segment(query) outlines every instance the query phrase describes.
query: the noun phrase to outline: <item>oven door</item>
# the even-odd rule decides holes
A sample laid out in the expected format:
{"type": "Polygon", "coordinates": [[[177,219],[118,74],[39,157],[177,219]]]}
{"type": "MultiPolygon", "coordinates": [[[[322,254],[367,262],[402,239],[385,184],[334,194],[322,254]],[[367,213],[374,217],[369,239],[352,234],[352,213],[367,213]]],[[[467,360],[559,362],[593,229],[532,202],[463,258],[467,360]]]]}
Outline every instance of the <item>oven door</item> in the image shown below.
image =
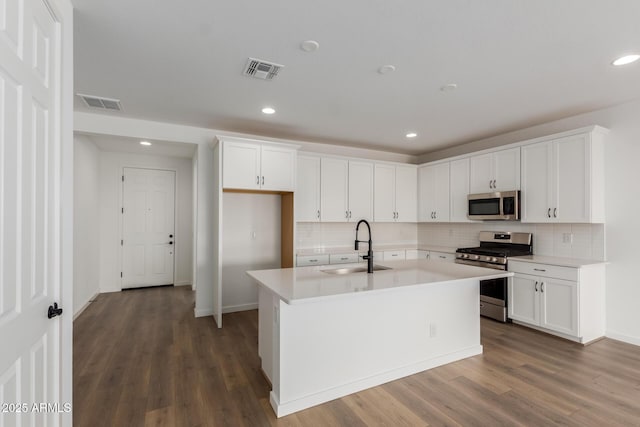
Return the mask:
{"type": "Polygon", "coordinates": [[[484,280],[480,281],[480,299],[481,301],[505,307],[507,306],[507,289],[508,277],[484,280]]]}

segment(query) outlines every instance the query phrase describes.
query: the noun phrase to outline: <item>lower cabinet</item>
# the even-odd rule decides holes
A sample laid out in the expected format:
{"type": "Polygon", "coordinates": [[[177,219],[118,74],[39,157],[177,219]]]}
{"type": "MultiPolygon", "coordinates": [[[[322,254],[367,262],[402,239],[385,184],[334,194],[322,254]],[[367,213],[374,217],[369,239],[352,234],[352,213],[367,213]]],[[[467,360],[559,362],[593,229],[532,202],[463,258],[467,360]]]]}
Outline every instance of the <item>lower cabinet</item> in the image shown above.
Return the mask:
{"type": "Polygon", "coordinates": [[[576,268],[512,261],[510,259],[508,269],[516,274],[509,280],[508,291],[508,317],[514,321],[579,342],[585,343],[604,336],[604,264],[597,264],[576,268]]]}
{"type": "Polygon", "coordinates": [[[419,259],[425,259],[447,261],[455,261],[455,254],[448,253],[435,251],[419,250],[412,250],[406,250],[406,260],[419,259]]]}

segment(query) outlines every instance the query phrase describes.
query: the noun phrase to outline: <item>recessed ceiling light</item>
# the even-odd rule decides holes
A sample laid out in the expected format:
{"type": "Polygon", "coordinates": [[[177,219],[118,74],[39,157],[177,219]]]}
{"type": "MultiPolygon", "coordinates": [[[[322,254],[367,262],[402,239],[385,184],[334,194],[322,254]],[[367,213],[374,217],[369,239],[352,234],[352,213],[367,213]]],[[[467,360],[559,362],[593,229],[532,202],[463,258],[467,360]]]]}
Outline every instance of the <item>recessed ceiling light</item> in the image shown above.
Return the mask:
{"type": "Polygon", "coordinates": [[[261,110],[263,114],[265,114],[270,115],[275,113],[275,109],[271,107],[265,107],[261,110]]]}
{"type": "Polygon", "coordinates": [[[317,41],[313,40],[307,40],[303,42],[302,42],[300,46],[303,51],[308,52],[314,52],[318,50],[319,48],[319,44],[317,41]]]}
{"type": "Polygon", "coordinates": [[[140,141],[140,145],[147,146],[151,146],[152,144],[151,142],[145,141],[140,141]]]}
{"type": "Polygon", "coordinates": [[[441,87],[440,90],[444,92],[451,92],[456,90],[457,88],[457,84],[453,83],[449,83],[441,87]]]}
{"type": "Polygon", "coordinates": [[[629,64],[634,62],[640,59],[640,55],[636,54],[633,54],[629,55],[623,56],[619,58],[612,62],[612,65],[616,66],[620,66],[629,64]]]}
{"type": "Polygon", "coordinates": [[[410,132],[406,134],[406,138],[413,138],[417,137],[417,133],[413,132],[410,132]]]}
{"type": "Polygon", "coordinates": [[[378,71],[381,74],[386,74],[390,72],[392,72],[396,70],[396,68],[394,65],[388,64],[389,65],[384,65],[379,68],[378,71]]]}

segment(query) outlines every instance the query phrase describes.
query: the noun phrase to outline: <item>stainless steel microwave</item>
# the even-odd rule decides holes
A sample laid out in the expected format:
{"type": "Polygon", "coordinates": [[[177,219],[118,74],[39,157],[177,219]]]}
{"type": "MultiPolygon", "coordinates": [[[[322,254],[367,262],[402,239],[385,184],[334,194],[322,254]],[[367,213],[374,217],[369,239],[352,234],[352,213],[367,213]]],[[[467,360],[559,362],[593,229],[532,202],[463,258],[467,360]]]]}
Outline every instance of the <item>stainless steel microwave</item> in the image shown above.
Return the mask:
{"type": "Polygon", "coordinates": [[[505,192],[500,192],[476,194],[472,194],[468,195],[468,218],[474,220],[520,220],[520,191],[507,191],[505,192]]]}

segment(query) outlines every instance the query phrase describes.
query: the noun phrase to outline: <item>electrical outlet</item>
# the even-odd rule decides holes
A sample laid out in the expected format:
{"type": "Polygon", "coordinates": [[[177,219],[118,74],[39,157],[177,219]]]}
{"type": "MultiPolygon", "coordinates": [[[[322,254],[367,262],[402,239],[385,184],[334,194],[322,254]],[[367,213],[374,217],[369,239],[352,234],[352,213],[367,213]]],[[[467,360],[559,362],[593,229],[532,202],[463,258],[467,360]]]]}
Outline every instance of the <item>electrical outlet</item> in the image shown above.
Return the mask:
{"type": "Polygon", "coordinates": [[[573,234],[571,233],[563,233],[563,243],[571,244],[573,240],[573,234]]]}
{"type": "Polygon", "coordinates": [[[432,338],[436,337],[437,335],[437,327],[436,323],[430,323],[429,328],[429,337],[432,338]]]}

